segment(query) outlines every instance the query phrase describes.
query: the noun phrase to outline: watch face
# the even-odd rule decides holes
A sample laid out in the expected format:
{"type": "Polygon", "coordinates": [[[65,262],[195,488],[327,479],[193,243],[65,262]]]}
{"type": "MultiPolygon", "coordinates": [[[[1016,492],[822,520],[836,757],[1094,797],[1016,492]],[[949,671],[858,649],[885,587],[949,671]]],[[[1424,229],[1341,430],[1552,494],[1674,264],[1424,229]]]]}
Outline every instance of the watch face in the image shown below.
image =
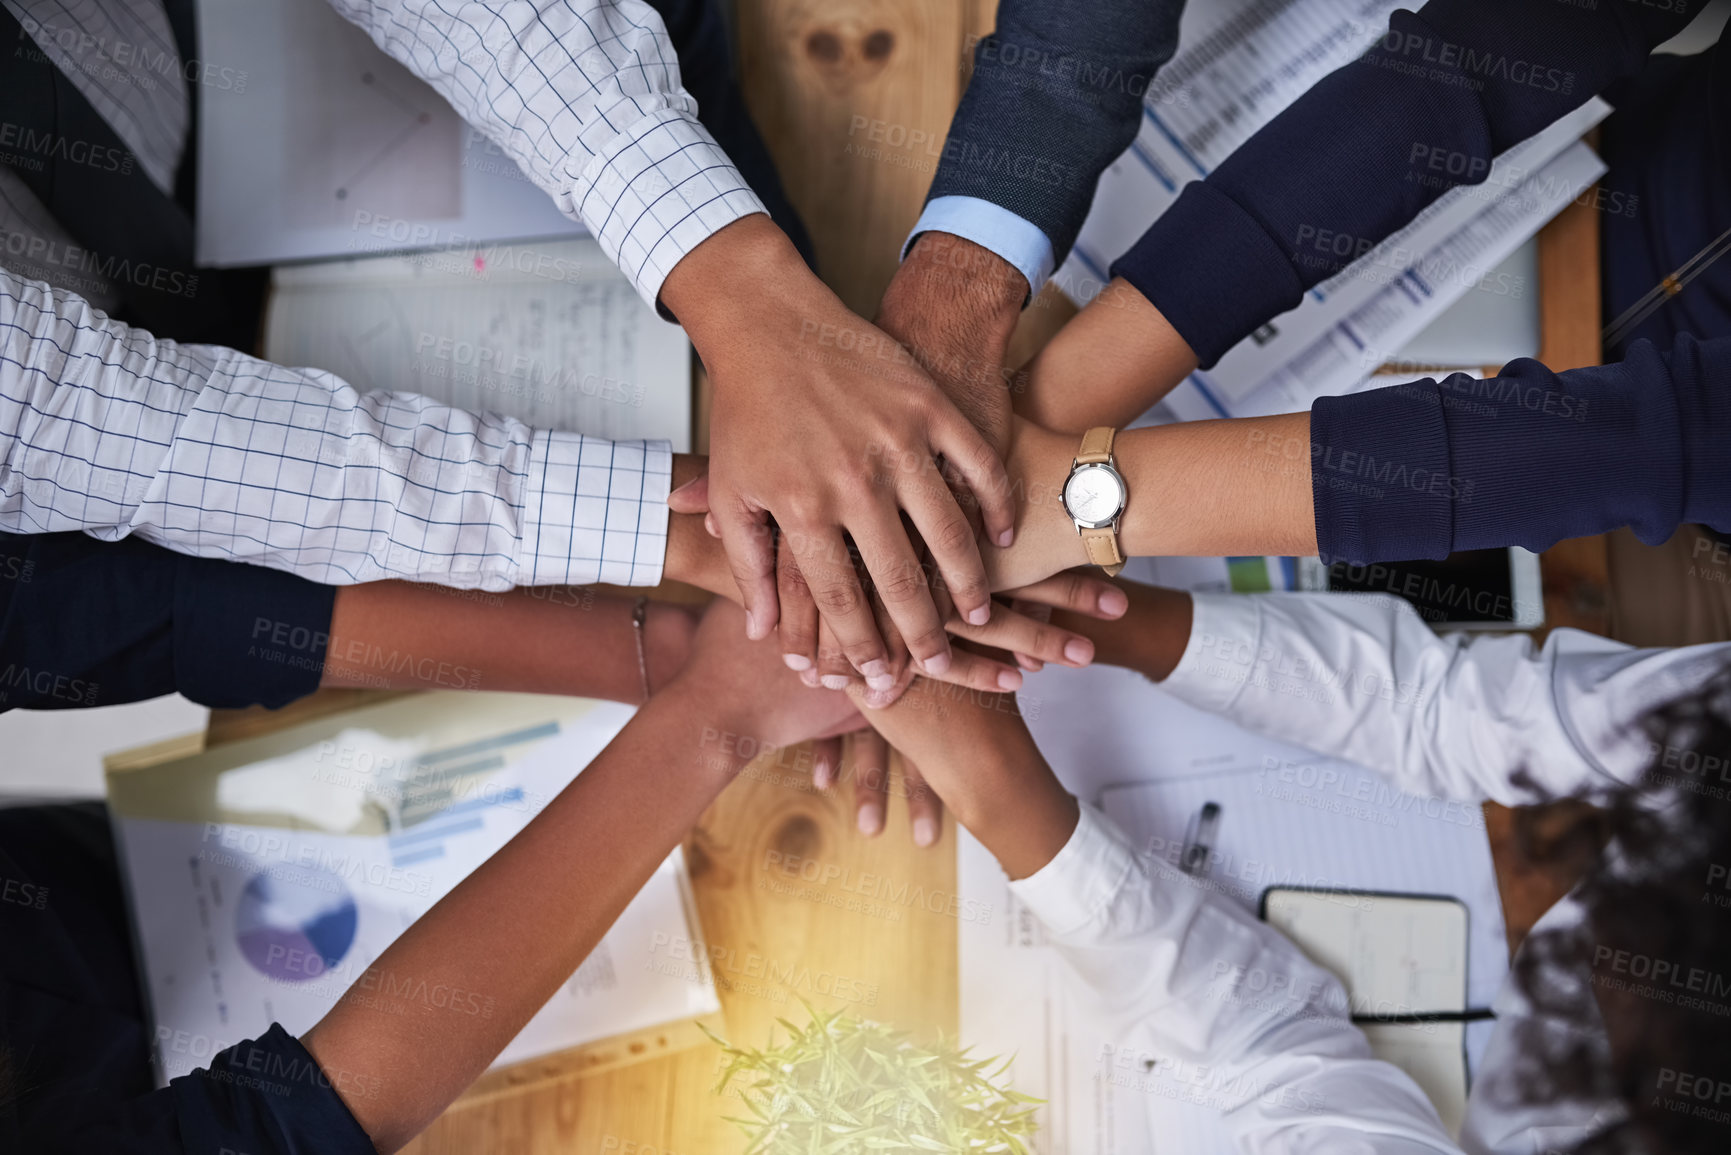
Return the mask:
{"type": "Polygon", "coordinates": [[[1125,505],[1125,488],[1119,475],[1109,467],[1101,465],[1088,465],[1075,470],[1068,479],[1063,491],[1063,500],[1066,508],[1074,520],[1092,528],[1108,525],[1118,517],[1125,505]]]}

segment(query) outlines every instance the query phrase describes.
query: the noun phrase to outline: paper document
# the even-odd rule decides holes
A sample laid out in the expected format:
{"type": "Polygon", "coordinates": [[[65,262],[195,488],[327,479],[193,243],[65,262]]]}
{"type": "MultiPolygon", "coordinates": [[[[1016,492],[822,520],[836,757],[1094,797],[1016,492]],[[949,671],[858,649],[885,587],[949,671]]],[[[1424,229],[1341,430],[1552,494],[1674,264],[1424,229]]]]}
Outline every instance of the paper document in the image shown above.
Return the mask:
{"type": "Polygon", "coordinates": [[[201,56],[222,63],[234,83],[200,104],[196,257],[201,265],[229,266],[582,233],[497,145],[464,123],[443,97],[396,62],[323,0],[202,0],[196,7],[201,56]]]}
{"type": "MultiPolygon", "coordinates": [[[[1222,809],[1210,872],[1223,895],[1254,912],[1268,886],[1295,886],[1385,890],[1453,897],[1468,910],[1467,995],[1474,1006],[1487,1006],[1507,975],[1507,946],[1488,842],[1478,806],[1399,794],[1373,771],[1262,737],[1174,700],[1131,671],[1102,668],[1029,675],[1019,699],[1039,746],[1069,790],[1101,805],[1139,847],[1154,853],[1176,852],[1201,805],[1212,800],[1222,809]]],[[[984,1054],[1016,1054],[1013,1072],[1017,1089],[1049,1099],[1038,1142],[1045,1155],[1165,1152],[1205,1155],[1232,1152],[1214,1108],[1159,1071],[1124,1072],[1109,1061],[1117,1027],[1090,1018],[1077,979],[1041,937],[1038,925],[1009,902],[1002,873],[982,848],[965,838],[959,854],[959,885],[964,898],[1001,904],[1006,920],[960,927],[959,954],[962,1036],[984,1054]]],[[[1465,1034],[1469,1061],[1482,1051],[1492,1023],[1473,1023],[1465,1034]]]]}
{"type": "Polygon", "coordinates": [[[361,391],[417,392],[463,409],[503,413],[535,426],[618,440],[657,438],[671,440],[675,452],[689,452],[692,422],[690,345],[681,327],[661,319],[588,237],[555,242],[489,245],[413,255],[335,261],[278,268],[266,326],[265,356],[280,364],[318,368],[337,374],[361,391]]]}
{"type": "MultiPolygon", "coordinates": [[[[354,984],[423,1002],[428,1014],[489,1016],[494,992],[462,989],[373,966],[397,936],[526,824],[605,746],[632,713],[622,705],[530,695],[475,695],[441,691],[358,710],[160,765],[109,773],[109,798],[151,1014],[159,1084],[208,1063],[215,1053],[278,1022],[293,1035],[307,1031],[354,984]]],[[[672,961],[670,947],[698,942],[681,854],[675,850],[574,974],[502,1052],[496,1067],[719,1008],[710,975],[672,961]]]]}
{"type": "MultiPolygon", "coordinates": [[[[1194,374],[1167,402],[1182,419],[1258,415],[1304,409],[1318,396],[1348,392],[1475,287],[1505,294],[1523,319],[1531,316],[1524,301],[1538,286],[1514,284],[1499,265],[1604,170],[1578,138],[1611,111],[1595,97],[1494,160],[1484,182],[1447,191],[1398,232],[1374,245],[1351,238],[1316,238],[1320,259],[1338,260],[1341,241],[1364,255],[1307,294],[1301,303],[1231,349],[1208,372],[1194,374]]],[[[1330,72],[1349,64],[1378,41],[1398,3],[1385,0],[1224,0],[1185,9],[1178,51],[1147,90],[1138,138],[1102,176],[1091,210],[1069,258],[1053,280],[1079,304],[1091,299],[1107,281],[1109,268],[1178,197],[1184,185],[1207,176],[1240,145],[1330,72]]],[[[1429,170],[1419,164],[1413,179],[1424,179],[1429,170]]]]}

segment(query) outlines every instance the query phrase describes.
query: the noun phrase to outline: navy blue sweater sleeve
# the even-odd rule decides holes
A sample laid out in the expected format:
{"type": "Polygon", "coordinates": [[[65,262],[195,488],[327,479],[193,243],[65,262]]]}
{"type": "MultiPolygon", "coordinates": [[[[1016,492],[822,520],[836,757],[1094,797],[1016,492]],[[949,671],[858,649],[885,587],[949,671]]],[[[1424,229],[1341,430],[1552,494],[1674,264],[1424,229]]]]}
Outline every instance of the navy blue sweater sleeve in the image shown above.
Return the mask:
{"type": "Polygon", "coordinates": [[[1628,526],[1649,545],[1663,542],[1683,523],[1731,530],[1731,337],[1703,342],[1682,334],[1667,353],[1639,340],[1620,363],[1555,373],[1524,357],[1487,380],[1460,374],[1318,400],[1311,411],[1312,473],[1317,541],[1324,559],[1361,563],[1444,558],[1453,551],[1515,545],[1538,551],[1560,540],[1628,526]]]}
{"type": "Polygon", "coordinates": [[[318,688],[335,594],[335,589],[264,567],[180,555],[135,538],[105,543],[79,533],[0,536],[0,708],[70,708],[118,704],[178,691],[197,702],[214,707],[281,706],[318,688]]]}
{"type": "Polygon", "coordinates": [[[975,47],[973,74],[952,123],[928,197],[967,196],[989,201],[1037,225],[1051,242],[1059,265],[1066,259],[1091,204],[1100,175],[1133,141],[1140,123],[1143,98],[1155,74],[1175,51],[1183,0],[1001,0],[994,32],[975,47]]]}
{"type": "Polygon", "coordinates": [[[1366,55],[1326,77],[1247,141],[1203,181],[1193,182],[1112,270],[1144,294],[1186,340],[1205,369],[1266,321],[1298,305],[1305,290],[1334,275],[1456,185],[1483,182],[1494,157],[1641,67],[1652,48],[1682,28],[1701,0],[1579,5],[1546,0],[1432,0],[1417,12],[1395,11],[1387,34],[1366,55]]]}
{"type": "Polygon", "coordinates": [[[373,1145],[344,1102],[376,1096],[382,1090],[379,1078],[324,1071],[299,1041],[274,1023],[265,1035],[236,1045],[216,1056],[210,1066],[169,1083],[185,1151],[216,1154],[224,1150],[269,1155],[375,1155],[373,1145]]]}

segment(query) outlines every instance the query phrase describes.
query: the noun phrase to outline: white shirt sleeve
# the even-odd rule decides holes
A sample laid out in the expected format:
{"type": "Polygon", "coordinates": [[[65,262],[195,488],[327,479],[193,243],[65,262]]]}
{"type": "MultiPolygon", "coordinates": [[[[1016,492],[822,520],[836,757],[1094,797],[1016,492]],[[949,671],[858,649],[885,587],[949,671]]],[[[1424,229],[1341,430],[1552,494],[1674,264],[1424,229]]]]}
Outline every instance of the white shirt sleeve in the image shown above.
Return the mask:
{"type": "MultiPolygon", "coordinates": [[[[1515,805],[1533,798],[1513,781],[1522,772],[1550,796],[1588,792],[1637,781],[1653,758],[1681,754],[1653,750],[1637,723],[1646,712],[1701,685],[1731,661],[1731,644],[1640,650],[1578,630],[1556,629],[1539,651],[1526,635],[1436,635],[1404,600],[1382,594],[1267,594],[1259,595],[1195,595],[1192,634],[1179,664],[1162,685],[1175,696],[1259,732],[1380,771],[1410,794],[1515,805]]],[[[1731,766],[1704,765],[1699,759],[1670,769],[1731,788],[1731,766]]]]}
{"type": "Polygon", "coordinates": [[[659,14],[639,0],[334,0],[334,9],[369,33],[376,44],[441,93],[464,119],[491,137],[568,216],[581,221],[652,306],[668,273],[690,251],[731,221],[766,209],[696,115],[696,103],[681,85],[676,55],[659,14]]]}
{"type": "Polygon", "coordinates": [[[358,393],[331,373],[277,366],[228,349],[165,342],[106,317],[78,297],[0,270],[0,529],[18,533],[82,530],[109,541],[132,533],[181,553],[261,564],[333,585],[398,578],[493,590],[533,584],[654,584],[660,581],[666,542],[672,452],[666,442],[615,442],[530,428],[515,419],[464,412],[412,394],[358,393]]]}
{"type": "Polygon", "coordinates": [[[1095,809],[1083,804],[1078,825],[1067,845],[1039,873],[1011,884],[1097,998],[1103,1015],[1120,1026],[1120,1048],[1155,1061],[1151,1078],[1170,1078],[1192,1098],[1202,1095],[1219,1110],[1243,1152],[1345,1152],[1396,1155],[1458,1151],[1423,1092],[1402,1070],[1373,1058],[1364,1035],[1351,1023],[1344,990],[1331,974],[1307,960],[1291,941],[1197,880],[1133,851],[1125,837],[1095,809]]]}

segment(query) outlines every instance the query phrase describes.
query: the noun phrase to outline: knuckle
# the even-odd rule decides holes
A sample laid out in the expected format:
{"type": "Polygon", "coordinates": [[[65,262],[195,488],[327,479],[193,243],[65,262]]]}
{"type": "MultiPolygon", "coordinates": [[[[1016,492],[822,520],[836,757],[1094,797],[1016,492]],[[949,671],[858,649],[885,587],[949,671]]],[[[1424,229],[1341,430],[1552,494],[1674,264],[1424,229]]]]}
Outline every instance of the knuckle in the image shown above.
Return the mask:
{"type": "Polygon", "coordinates": [[[900,604],[915,600],[925,595],[927,590],[923,573],[916,564],[910,562],[895,565],[875,583],[875,588],[887,604],[900,604]]]}
{"type": "Polygon", "coordinates": [[[844,617],[855,613],[859,607],[859,595],[852,584],[842,582],[833,582],[815,591],[815,602],[826,616],[836,617],[844,617]]]}
{"type": "Polygon", "coordinates": [[[975,536],[973,528],[966,518],[958,515],[953,517],[945,517],[934,529],[934,533],[926,539],[933,549],[943,553],[956,554],[964,553],[975,545],[975,536]]]}

